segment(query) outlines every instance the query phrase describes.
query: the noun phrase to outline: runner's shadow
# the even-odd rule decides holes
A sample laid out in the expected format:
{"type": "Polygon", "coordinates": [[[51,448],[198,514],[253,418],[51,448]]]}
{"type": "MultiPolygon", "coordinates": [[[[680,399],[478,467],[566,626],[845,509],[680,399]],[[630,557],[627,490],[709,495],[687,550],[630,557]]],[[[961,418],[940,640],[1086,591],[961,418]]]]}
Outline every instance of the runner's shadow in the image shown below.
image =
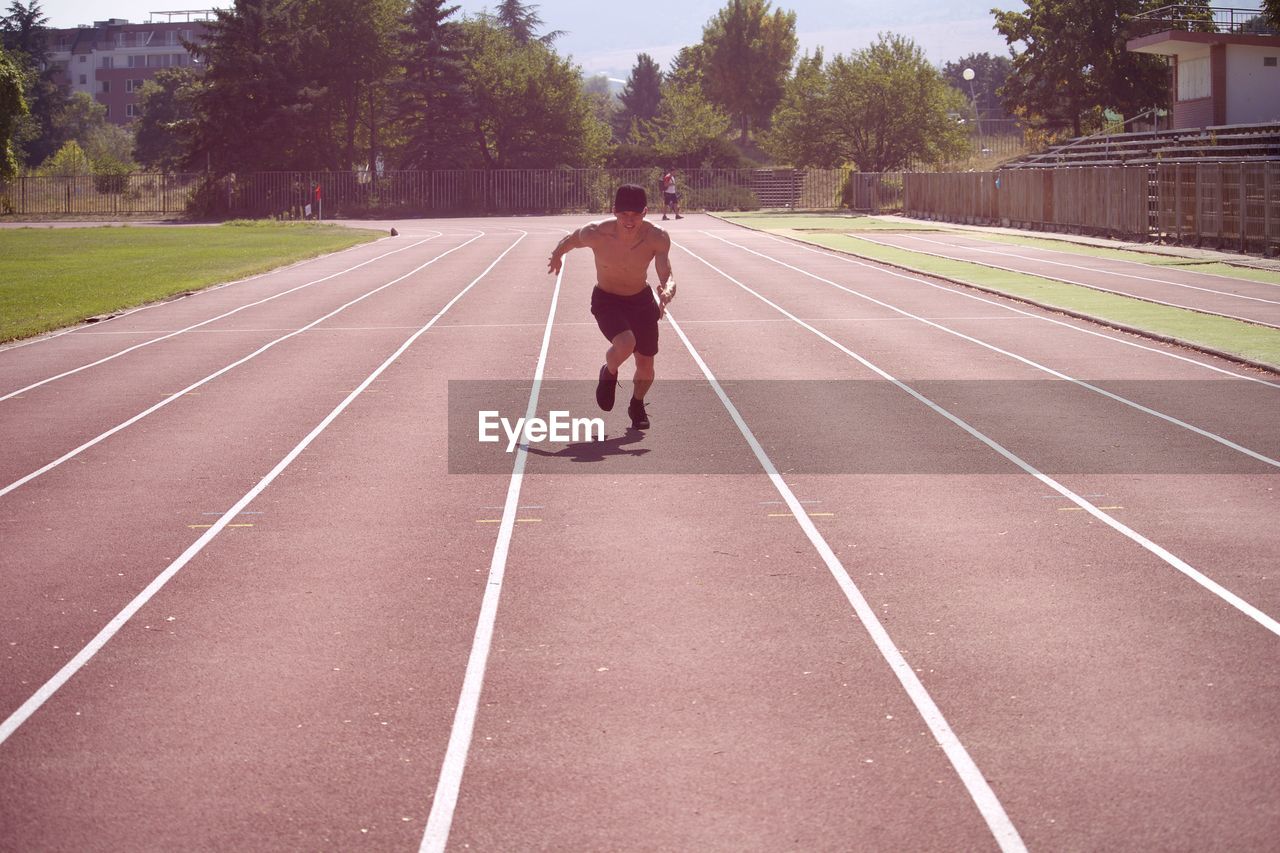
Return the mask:
{"type": "Polygon", "coordinates": [[[562,449],[553,452],[530,446],[525,447],[529,454],[551,458],[564,459],[577,463],[599,463],[612,456],[627,456],[638,457],[649,453],[651,449],[642,447],[630,449],[625,446],[641,441],[644,437],[644,432],[633,428],[627,428],[623,435],[613,438],[606,437],[604,441],[577,442],[565,445],[562,449]]]}

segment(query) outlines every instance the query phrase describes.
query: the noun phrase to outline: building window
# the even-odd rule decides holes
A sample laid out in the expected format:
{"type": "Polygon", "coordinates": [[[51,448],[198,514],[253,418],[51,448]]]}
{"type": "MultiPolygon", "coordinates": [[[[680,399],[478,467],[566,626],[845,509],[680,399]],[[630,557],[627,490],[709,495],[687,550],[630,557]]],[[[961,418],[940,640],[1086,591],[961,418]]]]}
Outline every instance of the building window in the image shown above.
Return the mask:
{"type": "Polygon", "coordinates": [[[1208,56],[1196,59],[1179,60],[1177,67],[1177,100],[1184,101],[1207,98],[1211,96],[1210,73],[1210,61],[1208,56]]]}
{"type": "Polygon", "coordinates": [[[146,57],[143,55],[132,55],[132,54],[127,57],[127,65],[129,68],[146,67],[146,57]]]}
{"type": "Polygon", "coordinates": [[[114,67],[113,57],[108,55],[101,58],[101,67],[105,69],[110,69],[114,67]]]}
{"type": "Polygon", "coordinates": [[[1264,57],[1263,60],[1264,67],[1277,67],[1277,57],[1273,56],[1268,57],[1264,57]]]}
{"type": "Polygon", "coordinates": [[[79,57],[79,62],[81,63],[85,63],[87,58],[86,55],[82,54],[79,57]]]}
{"type": "Polygon", "coordinates": [[[131,93],[138,91],[143,87],[145,80],[141,79],[129,79],[125,81],[126,88],[125,91],[131,93]]]}
{"type": "Polygon", "coordinates": [[[102,93],[110,93],[110,80],[102,80],[102,93]]]}
{"type": "Polygon", "coordinates": [[[87,85],[87,75],[81,74],[79,77],[79,85],[87,85]]]}
{"type": "Polygon", "coordinates": [[[132,104],[127,104],[125,107],[126,117],[133,118],[139,115],[136,105],[132,104]]]}

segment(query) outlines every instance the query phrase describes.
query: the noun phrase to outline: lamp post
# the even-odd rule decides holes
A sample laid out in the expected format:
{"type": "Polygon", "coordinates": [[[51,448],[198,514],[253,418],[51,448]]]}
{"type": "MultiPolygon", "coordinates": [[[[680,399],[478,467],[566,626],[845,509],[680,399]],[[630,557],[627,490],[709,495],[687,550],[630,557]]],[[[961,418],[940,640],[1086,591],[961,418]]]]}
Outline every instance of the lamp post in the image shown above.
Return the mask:
{"type": "Polygon", "coordinates": [[[962,73],[963,78],[968,81],[971,93],[971,98],[975,112],[975,119],[978,136],[981,137],[981,126],[980,111],[977,100],[973,82],[976,76],[975,71],[971,68],[965,68],[962,73]]]}

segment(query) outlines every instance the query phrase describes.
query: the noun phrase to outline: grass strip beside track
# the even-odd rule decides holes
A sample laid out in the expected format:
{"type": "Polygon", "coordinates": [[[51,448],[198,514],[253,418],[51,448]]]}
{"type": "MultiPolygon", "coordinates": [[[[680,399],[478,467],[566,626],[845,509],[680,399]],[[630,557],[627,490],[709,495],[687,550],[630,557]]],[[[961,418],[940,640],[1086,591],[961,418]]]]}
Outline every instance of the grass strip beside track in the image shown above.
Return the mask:
{"type": "Polygon", "coordinates": [[[1100,258],[1130,261],[1156,267],[1163,267],[1280,285],[1280,274],[1268,270],[1237,266],[1233,264],[1200,260],[1181,256],[1111,248],[1048,238],[1026,237],[997,233],[971,235],[988,241],[1040,249],[1044,249],[1100,258]]]}
{"type": "Polygon", "coordinates": [[[333,252],[375,239],[379,232],[305,223],[235,222],[212,226],[50,228],[0,229],[0,342],[26,337],[220,283],[258,274],[288,264],[333,252]]]}
{"type": "Polygon", "coordinates": [[[998,270],[963,261],[948,260],[873,244],[844,234],[807,232],[793,228],[761,228],[753,221],[740,219],[735,215],[726,219],[771,233],[800,240],[821,247],[987,289],[1186,343],[1280,368],[1280,331],[1243,322],[1161,305],[1023,274],[998,270]]]}
{"type": "Polygon", "coordinates": [[[843,233],[851,231],[929,231],[936,232],[948,230],[943,226],[926,223],[904,223],[860,215],[817,214],[800,212],[784,213],[773,211],[768,213],[756,212],[726,213],[714,214],[720,218],[756,229],[779,232],[790,229],[805,233],[843,233]]]}

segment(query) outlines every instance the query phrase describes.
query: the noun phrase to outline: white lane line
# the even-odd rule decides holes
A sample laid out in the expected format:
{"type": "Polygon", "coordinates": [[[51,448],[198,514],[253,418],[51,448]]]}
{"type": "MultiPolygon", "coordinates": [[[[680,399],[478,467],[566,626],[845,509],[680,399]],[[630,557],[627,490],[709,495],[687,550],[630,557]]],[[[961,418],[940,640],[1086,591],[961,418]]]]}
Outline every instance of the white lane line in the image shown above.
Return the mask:
{"type": "Polygon", "coordinates": [[[79,367],[66,371],[0,396],[0,402],[46,384],[108,362],[142,348],[171,338],[233,315],[249,308],[257,306],[348,273],[381,259],[413,248],[433,238],[427,238],[374,257],[348,268],[256,301],[242,305],[218,315],[162,336],[133,345],[115,353],[79,367]]]}
{"type": "MultiPolygon", "coordinates": [[[[850,237],[883,247],[941,259],[971,264],[991,269],[995,269],[1062,283],[1158,305],[1192,311],[1201,314],[1235,320],[1274,329],[1280,329],[1278,325],[1254,318],[1217,311],[1206,307],[1179,303],[1103,286],[1099,284],[994,263],[908,247],[873,239],[857,234],[845,234],[850,237]]],[[[1280,305],[1280,301],[1268,300],[1186,285],[1177,285],[1203,291],[1217,295],[1229,296],[1280,305]]],[[[1008,255],[992,250],[972,248],[972,251],[985,251],[1008,257],[1023,258],[1033,263],[1052,264],[1056,262],[1017,255],[1008,255]]],[[[1083,267],[1078,267],[1095,273],[1133,278],[1140,277],[1083,267]]],[[[1177,284],[1172,282],[1158,282],[1166,284],[1177,284]]],[[[1154,282],[1158,280],[1145,279],[1154,282]]],[[[950,244],[938,243],[945,246],[950,244]]]]}
{"type": "Polygon", "coordinates": [[[499,255],[485,270],[458,293],[434,316],[411,336],[322,420],[264,477],[230,508],[126,606],[65,665],[0,725],[0,745],[6,740],[93,657],[144,606],[192,559],[225,528],[301,454],[349,405],[478,282],[488,274],[524,237],[520,237],[499,255]]]}
{"type": "MultiPolygon", "coordinates": [[[[1276,305],[1280,305],[1280,301],[1252,296],[1164,279],[1124,273],[1111,270],[1060,261],[991,248],[951,243],[910,234],[902,234],[906,238],[962,251],[971,251],[992,254],[1003,257],[1017,258],[1038,263],[1126,278],[1153,283],[1169,285],[1202,292],[1276,305]]],[[[1249,284],[1254,283],[1270,286],[1265,283],[1256,282],[1246,279],[1233,279],[1236,283],[1249,284]]],[[[1094,286],[1081,282],[1072,282],[1090,286],[1094,286]]],[[[897,246],[891,243],[881,245],[897,246]]],[[[852,234],[848,236],[863,237],[852,234]]]]}
{"type": "Polygon", "coordinates": [[[466,246],[484,235],[478,235],[469,240],[440,254],[409,272],[354,299],[303,327],[273,340],[246,356],[222,368],[179,391],[166,397],[156,404],[112,428],[29,474],[0,489],[0,498],[49,471],[201,386],[247,362],[280,343],[302,333],[351,306],[411,276],[440,259],[466,246]]]}
{"type": "Polygon", "coordinates": [[[940,284],[879,265],[870,263],[828,250],[819,249],[797,241],[787,240],[759,232],[753,232],[774,242],[814,254],[921,284],[949,293],[997,307],[1003,310],[1040,321],[1058,325],[1076,332],[1100,338],[1191,364],[1208,370],[1235,378],[1279,389],[1280,383],[1270,382],[1251,375],[1239,373],[1167,350],[1161,349],[1033,312],[967,290],[957,286],[940,284]]]}
{"type": "Polygon", "coordinates": [[[968,423],[834,339],[807,323],[681,245],[681,249],[728,280],[765,303],[913,397],[938,414],[944,417],[1015,465],[1116,531],[1137,544],[1276,635],[1280,637],[1280,622],[1244,600],[1167,550],[1106,513],[1095,505],[1037,469],[1015,454],[968,423]]]}
{"type": "MultiPolygon", "coordinates": [[[[994,244],[1074,258],[1089,257],[1110,262],[1127,264],[1141,267],[1148,270],[1156,269],[1180,272],[1184,274],[1219,279],[1230,282],[1262,285],[1266,287],[1280,287],[1280,281],[1272,282],[1239,276],[1208,272],[1177,264],[1159,264],[1103,255],[1080,254],[1047,246],[1031,245],[1003,240],[993,235],[982,233],[974,235],[965,235],[989,244],[994,244]]],[[[1250,266],[1246,264],[1242,267],[1258,272],[1268,272],[1260,268],[1250,266]]],[[[1180,258],[1195,264],[1200,264],[1205,262],[1189,258],[1180,258]]],[[[1159,255],[1159,257],[1170,258],[1178,257],[1173,255],[1159,255]]],[[[1208,261],[1227,265],[1228,261],[1208,261]]],[[[1130,251],[1123,249],[1112,249],[1109,251],[1130,251]]]]}
{"type": "Polygon", "coordinates": [[[1187,430],[1272,467],[1280,468],[1280,461],[1252,450],[1226,438],[1146,406],[1100,387],[1076,378],[1027,358],[920,316],[770,256],[721,238],[716,238],[725,243],[853,295],[918,321],[924,324],[1010,358],[1062,380],[1069,382],[1104,397],[1187,430]]]}
{"type": "Polygon", "coordinates": [[[895,644],[856,584],[815,525],[799,500],[780,474],[717,380],[669,311],[667,318],[710,384],[752,450],[761,466],[786,504],[853,608],[857,616],[950,761],[952,765],[1003,851],[1025,851],[1025,845],[994,792],[918,677],[895,644]]]}
{"type": "MultiPolygon", "coordinates": [[[[499,526],[484,594],[446,751],[420,847],[421,853],[442,853],[446,848],[475,724],[513,530],[515,524],[527,455],[527,445],[521,444],[518,448],[499,526]]],[[[525,417],[535,417],[561,285],[568,264],[564,264],[556,280],[525,417]]]]}

